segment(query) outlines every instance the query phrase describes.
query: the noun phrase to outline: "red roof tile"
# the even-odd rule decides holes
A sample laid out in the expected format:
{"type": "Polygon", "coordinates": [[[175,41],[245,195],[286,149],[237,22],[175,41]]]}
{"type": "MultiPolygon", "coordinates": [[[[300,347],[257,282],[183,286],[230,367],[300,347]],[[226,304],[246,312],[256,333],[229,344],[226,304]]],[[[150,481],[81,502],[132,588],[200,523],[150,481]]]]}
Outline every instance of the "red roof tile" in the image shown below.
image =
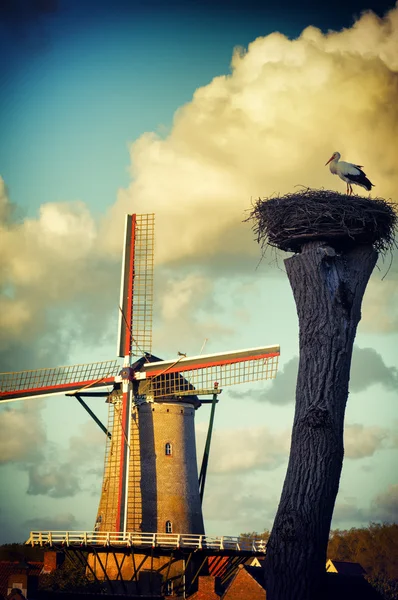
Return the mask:
{"type": "MultiPolygon", "coordinates": [[[[20,567],[20,561],[0,561],[0,595],[7,596],[8,582],[10,575],[17,573],[20,567]]],[[[32,562],[27,563],[30,567],[29,571],[29,575],[38,576],[43,568],[43,562],[32,562]]]]}

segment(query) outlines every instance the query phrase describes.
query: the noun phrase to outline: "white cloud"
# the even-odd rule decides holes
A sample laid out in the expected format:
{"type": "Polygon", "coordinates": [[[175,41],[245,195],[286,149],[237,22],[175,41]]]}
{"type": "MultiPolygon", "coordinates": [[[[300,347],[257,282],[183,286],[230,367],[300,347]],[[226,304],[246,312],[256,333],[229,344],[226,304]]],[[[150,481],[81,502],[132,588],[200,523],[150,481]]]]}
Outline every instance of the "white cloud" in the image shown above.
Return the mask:
{"type": "Polygon", "coordinates": [[[209,474],[204,497],[204,511],[206,522],[206,530],[209,534],[213,533],[219,535],[221,531],[232,535],[238,535],[243,532],[254,531],[261,532],[271,527],[278,503],[278,499],[271,489],[269,482],[266,478],[258,478],[255,483],[241,474],[231,474],[225,477],[209,474]]]}
{"type": "MultiPolygon", "coordinates": [[[[49,313],[58,309],[73,316],[78,335],[96,336],[96,320],[84,317],[91,312],[109,319],[117,304],[117,294],[111,292],[118,284],[124,214],[131,211],[156,213],[157,227],[156,237],[157,263],[174,268],[185,266],[189,273],[185,283],[174,283],[175,300],[164,299],[163,316],[172,316],[200,284],[202,298],[213,293],[212,280],[226,274],[233,277],[255,265],[260,253],[247,223],[242,223],[252,198],[291,191],[296,184],[344,189],[344,185],[323,166],[333,150],[339,149],[345,158],[365,165],[379,196],[391,197],[398,188],[395,145],[398,134],[398,108],[395,100],[398,78],[396,70],[398,11],[396,7],[383,20],[366,13],[351,29],[325,34],[309,26],[297,40],[290,40],[278,32],[256,39],[246,50],[234,50],[231,75],[216,77],[207,85],[197,89],[191,101],[176,112],[172,129],[164,139],[153,133],[146,133],[131,145],[131,185],[125,190],[120,190],[116,204],[110,208],[99,227],[82,201],[54,202],[42,205],[38,217],[13,222],[4,182],[0,181],[0,267],[2,286],[0,305],[0,332],[4,350],[16,340],[32,345],[55,324],[49,313]]],[[[389,307],[392,315],[387,322],[377,300],[370,294],[366,305],[375,327],[396,329],[398,321],[393,303],[389,307]]]]}
{"type": "Polygon", "coordinates": [[[34,496],[47,496],[58,498],[75,496],[84,490],[91,491],[92,482],[99,482],[103,472],[105,436],[95,424],[90,421],[79,426],[74,435],[70,437],[67,448],[63,448],[60,444],[49,442],[47,436],[41,410],[43,406],[42,401],[28,400],[21,407],[16,404],[7,405],[0,410],[0,465],[11,463],[28,475],[27,494],[34,496]]]}
{"type": "Polygon", "coordinates": [[[27,520],[23,523],[25,530],[36,531],[40,531],[51,530],[60,531],[64,530],[67,531],[80,530],[79,523],[75,516],[71,513],[62,513],[50,517],[47,515],[39,517],[34,517],[27,520]]]}
{"type": "Polygon", "coordinates": [[[392,484],[375,496],[367,506],[360,506],[360,502],[355,498],[347,498],[343,499],[337,498],[336,505],[333,516],[333,528],[351,526],[365,526],[372,522],[375,523],[396,523],[398,519],[398,484],[392,484]]]}
{"type": "Polygon", "coordinates": [[[272,470],[283,464],[286,460],[290,443],[290,434],[286,432],[275,432],[266,427],[250,427],[252,428],[215,431],[213,436],[212,447],[212,457],[208,469],[213,473],[221,474],[237,472],[248,472],[254,470],[272,470]]]}
{"type": "Polygon", "coordinates": [[[38,460],[41,455],[41,447],[47,442],[47,436],[41,410],[43,405],[40,401],[27,401],[21,407],[14,403],[0,408],[0,464],[11,462],[23,462],[29,460],[38,460]]]}
{"type": "Polygon", "coordinates": [[[162,304],[161,315],[165,320],[175,319],[181,315],[182,311],[186,313],[192,305],[198,305],[209,292],[210,282],[205,278],[198,275],[191,274],[181,279],[168,280],[167,287],[162,294],[162,304]]]}
{"type": "Polygon", "coordinates": [[[347,526],[348,523],[350,526],[367,525],[372,518],[369,509],[358,506],[355,500],[346,501],[342,500],[341,502],[338,496],[333,514],[332,529],[347,526]]]}
{"type": "MultiPolygon", "coordinates": [[[[213,434],[211,449],[211,457],[209,463],[209,472],[224,476],[236,473],[251,473],[261,471],[273,471],[287,462],[289,454],[291,433],[287,430],[277,430],[262,426],[254,426],[246,428],[216,429],[213,434]]],[[[344,434],[345,459],[359,459],[372,456],[379,450],[397,448],[397,440],[394,430],[375,426],[367,427],[360,423],[346,424],[344,434]]],[[[197,445],[200,449],[204,444],[205,430],[202,424],[197,427],[197,445]]]]}
{"type": "Polygon", "coordinates": [[[344,431],[344,437],[345,457],[348,458],[357,459],[371,456],[378,450],[384,447],[384,441],[388,440],[393,434],[391,430],[384,428],[375,426],[365,427],[364,425],[356,423],[357,424],[347,424],[344,431]]]}
{"type": "Polygon", "coordinates": [[[375,497],[372,503],[372,512],[377,514],[378,516],[377,520],[384,522],[392,522],[397,523],[398,519],[398,484],[393,484],[380,494],[375,497]]]}
{"type": "Polygon", "coordinates": [[[43,365],[39,358],[47,357],[49,367],[57,360],[65,363],[71,343],[84,336],[86,343],[94,340],[98,341],[105,332],[110,316],[109,307],[113,306],[116,315],[118,292],[115,284],[119,281],[118,269],[113,259],[103,255],[98,246],[98,234],[95,222],[86,205],[79,201],[42,204],[38,218],[13,219],[14,208],[7,196],[4,182],[0,177],[0,370],[16,370],[43,365]],[[101,314],[101,326],[97,324],[101,314]],[[25,354],[31,355],[25,362],[25,354]]]}
{"type": "Polygon", "coordinates": [[[134,202],[137,209],[155,211],[161,224],[159,260],[163,262],[200,254],[204,259],[211,251],[214,255],[222,245],[232,260],[241,239],[228,240],[225,234],[235,224],[241,221],[244,209],[248,208],[251,196],[266,196],[276,192],[290,191],[294,185],[323,186],[342,189],[341,183],[324,168],[324,162],[335,149],[340,149],[345,158],[366,164],[370,177],[375,180],[378,194],[388,197],[397,190],[398,176],[395,169],[395,140],[398,110],[394,101],[397,79],[395,68],[397,13],[396,8],[382,21],[369,14],[362,17],[352,30],[324,35],[313,27],[307,28],[299,39],[291,40],[276,32],[251,43],[247,52],[236,50],[232,60],[232,75],[218,77],[195,92],[193,99],[176,113],[171,133],[165,140],[153,134],[144,134],[131,148],[133,182],[128,190],[120,192],[117,205],[111,209],[112,225],[105,233],[109,247],[115,247],[115,227],[120,228],[118,215],[134,202]]]}
{"type": "Polygon", "coordinates": [[[392,269],[387,273],[389,268],[387,263],[380,264],[381,272],[387,276],[383,281],[381,275],[378,277],[374,275],[370,281],[365,294],[363,302],[363,320],[360,325],[365,330],[371,332],[377,332],[385,334],[390,334],[398,331],[398,288],[397,253],[396,251],[392,257],[393,262],[392,269]]]}

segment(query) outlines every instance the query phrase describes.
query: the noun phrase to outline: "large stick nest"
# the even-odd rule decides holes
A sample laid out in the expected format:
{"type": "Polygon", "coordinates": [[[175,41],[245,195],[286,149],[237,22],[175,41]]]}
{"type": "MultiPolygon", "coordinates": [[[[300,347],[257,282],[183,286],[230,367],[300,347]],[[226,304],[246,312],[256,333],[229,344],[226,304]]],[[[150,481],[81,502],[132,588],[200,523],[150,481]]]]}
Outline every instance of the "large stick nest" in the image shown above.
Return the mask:
{"type": "Polygon", "coordinates": [[[391,250],[396,243],[394,237],[398,219],[396,208],[393,203],[378,198],[374,199],[357,196],[350,196],[331,191],[308,189],[300,192],[288,194],[284,196],[262,200],[257,200],[248,219],[253,221],[253,230],[259,243],[264,250],[268,245],[285,251],[300,252],[303,244],[313,241],[326,241],[339,251],[346,251],[358,244],[368,244],[381,253],[391,250]]]}

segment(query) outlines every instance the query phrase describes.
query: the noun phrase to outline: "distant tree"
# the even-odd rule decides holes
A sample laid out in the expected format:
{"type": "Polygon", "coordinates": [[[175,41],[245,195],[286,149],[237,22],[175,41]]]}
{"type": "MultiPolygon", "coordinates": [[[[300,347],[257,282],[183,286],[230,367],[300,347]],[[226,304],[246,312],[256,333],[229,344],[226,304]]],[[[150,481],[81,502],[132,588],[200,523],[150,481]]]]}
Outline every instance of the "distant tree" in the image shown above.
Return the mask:
{"type": "Polygon", "coordinates": [[[102,584],[87,577],[84,565],[73,562],[69,557],[67,557],[61,567],[48,574],[40,576],[39,586],[40,590],[63,592],[97,592],[102,590],[102,584]]]}
{"type": "Polygon", "coordinates": [[[328,558],[336,560],[360,563],[367,573],[367,579],[378,592],[382,595],[385,600],[398,600],[398,524],[381,524],[371,523],[368,528],[353,529],[343,531],[337,530],[331,532],[328,548],[328,558]]]}
{"type": "Polygon", "coordinates": [[[36,546],[34,547],[26,545],[23,543],[8,543],[6,544],[0,545],[0,560],[5,561],[19,561],[24,560],[28,562],[31,561],[35,561],[39,562],[43,561],[44,553],[44,549],[36,546]]]}
{"type": "Polygon", "coordinates": [[[264,531],[259,533],[254,531],[241,533],[239,536],[242,541],[243,542],[250,543],[254,540],[262,540],[266,542],[267,544],[270,534],[269,530],[265,529],[264,531]]]}
{"type": "Polygon", "coordinates": [[[337,560],[359,562],[371,577],[398,581],[398,524],[381,524],[371,523],[369,527],[357,529],[353,528],[347,531],[336,530],[331,532],[328,548],[328,557],[337,560]]]}
{"type": "Polygon", "coordinates": [[[250,532],[245,532],[240,534],[239,537],[242,538],[249,540],[252,539],[260,540],[260,539],[264,540],[268,540],[270,535],[270,531],[268,529],[264,529],[264,531],[259,533],[254,531],[250,532]]]}
{"type": "MultiPolygon", "coordinates": [[[[337,529],[330,532],[327,554],[327,558],[338,561],[357,562],[368,572],[366,578],[385,600],[398,600],[398,524],[383,524],[371,523],[368,527],[360,528],[353,528],[349,530],[341,530],[337,529]]],[[[240,537],[246,539],[268,539],[270,534],[267,529],[263,532],[254,532],[241,533],[240,537]]]]}
{"type": "Polygon", "coordinates": [[[398,581],[390,580],[380,577],[365,577],[368,581],[376,590],[380,594],[384,600],[398,600],[398,581]]]}

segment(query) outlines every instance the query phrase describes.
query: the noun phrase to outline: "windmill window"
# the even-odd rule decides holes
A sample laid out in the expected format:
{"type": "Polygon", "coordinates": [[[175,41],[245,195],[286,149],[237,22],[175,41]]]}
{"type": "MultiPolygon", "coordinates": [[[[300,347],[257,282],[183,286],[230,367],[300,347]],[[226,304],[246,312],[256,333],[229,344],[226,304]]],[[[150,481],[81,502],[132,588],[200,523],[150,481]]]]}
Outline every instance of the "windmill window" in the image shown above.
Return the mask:
{"type": "Polygon", "coordinates": [[[165,445],[165,455],[167,456],[171,456],[172,454],[172,447],[171,443],[167,442],[165,445]]]}
{"type": "Polygon", "coordinates": [[[166,528],[166,533],[172,533],[172,522],[170,521],[166,521],[166,525],[165,530],[166,528]]]}

